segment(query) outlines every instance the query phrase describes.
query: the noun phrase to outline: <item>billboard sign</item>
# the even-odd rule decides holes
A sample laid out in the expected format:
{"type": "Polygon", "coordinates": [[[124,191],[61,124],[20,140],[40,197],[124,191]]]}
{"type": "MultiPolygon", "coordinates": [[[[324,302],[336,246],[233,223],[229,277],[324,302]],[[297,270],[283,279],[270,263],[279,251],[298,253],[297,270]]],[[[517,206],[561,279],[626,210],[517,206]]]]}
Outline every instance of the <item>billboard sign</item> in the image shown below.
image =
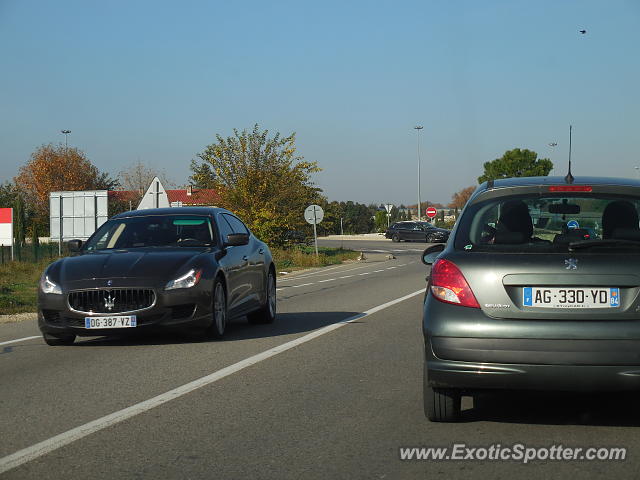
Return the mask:
{"type": "Polygon", "coordinates": [[[87,240],[108,218],[108,190],[94,190],[92,191],[66,191],[50,193],[50,236],[53,241],[77,239],[87,240]]]}
{"type": "Polygon", "coordinates": [[[0,208],[0,246],[13,246],[13,208],[0,208]]]}

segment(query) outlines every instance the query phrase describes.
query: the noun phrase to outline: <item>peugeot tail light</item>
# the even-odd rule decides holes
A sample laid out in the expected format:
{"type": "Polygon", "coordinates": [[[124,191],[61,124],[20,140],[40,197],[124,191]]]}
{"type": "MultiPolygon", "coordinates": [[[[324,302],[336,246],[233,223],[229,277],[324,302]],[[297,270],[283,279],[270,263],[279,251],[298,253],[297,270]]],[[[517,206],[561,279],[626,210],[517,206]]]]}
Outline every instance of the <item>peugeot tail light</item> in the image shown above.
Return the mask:
{"type": "Polygon", "coordinates": [[[453,262],[443,259],[438,259],[432,267],[430,278],[432,295],[438,300],[447,303],[474,308],[480,308],[478,303],[464,276],[459,269],[453,262]]]}

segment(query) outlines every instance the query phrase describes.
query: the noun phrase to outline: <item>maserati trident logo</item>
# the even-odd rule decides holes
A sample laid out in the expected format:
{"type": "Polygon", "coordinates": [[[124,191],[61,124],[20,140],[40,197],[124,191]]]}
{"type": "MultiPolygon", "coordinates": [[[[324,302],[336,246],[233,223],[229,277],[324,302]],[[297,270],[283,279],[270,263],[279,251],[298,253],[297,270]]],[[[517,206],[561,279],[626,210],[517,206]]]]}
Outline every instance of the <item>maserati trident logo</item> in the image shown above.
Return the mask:
{"type": "Polygon", "coordinates": [[[112,297],[112,295],[110,291],[104,299],[105,308],[110,311],[112,311],[115,305],[115,301],[116,297],[114,293],[112,297]]]}
{"type": "Polygon", "coordinates": [[[565,265],[567,270],[574,270],[578,268],[577,266],[578,260],[574,258],[568,258],[570,259],[566,259],[564,262],[565,265]]]}

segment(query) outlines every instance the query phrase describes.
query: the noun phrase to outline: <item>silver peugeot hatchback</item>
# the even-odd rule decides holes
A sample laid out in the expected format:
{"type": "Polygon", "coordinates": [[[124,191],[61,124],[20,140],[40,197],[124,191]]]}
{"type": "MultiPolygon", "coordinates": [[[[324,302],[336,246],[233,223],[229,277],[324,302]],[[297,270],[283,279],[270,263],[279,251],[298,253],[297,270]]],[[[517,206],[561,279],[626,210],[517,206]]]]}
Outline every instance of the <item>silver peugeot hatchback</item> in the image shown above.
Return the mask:
{"type": "Polygon", "coordinates": [[[518,178],[490,181],[479,186],[467,203],[446,245],[434,245],[425,250],[422,261],[431,267],[424,304],[423,329],[425,344],[424,382],[424,414],[432,421],[456,421],[460,415],[462,395],[471,395],[486,390],[619,391],[640,390],[640,229],[638,212],[640,205],[640,182],[631,179],[575,178],[569,176],[518,178]]]}

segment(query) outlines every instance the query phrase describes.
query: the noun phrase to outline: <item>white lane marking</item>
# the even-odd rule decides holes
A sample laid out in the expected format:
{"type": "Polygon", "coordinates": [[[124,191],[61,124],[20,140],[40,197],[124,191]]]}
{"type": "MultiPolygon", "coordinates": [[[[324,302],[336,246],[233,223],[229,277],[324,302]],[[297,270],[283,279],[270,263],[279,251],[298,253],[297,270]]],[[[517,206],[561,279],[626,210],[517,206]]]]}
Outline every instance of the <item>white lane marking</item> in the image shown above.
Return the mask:
{"type": "Polygon", "coordinates": [[[351,323],[390,307],[413,297],[424,293],[424,288],[412,293],[377,306],[366,311],[333,324],[323,327],[308,334],[247,358],[229,366],[164,393],[79,426],[9,455],[0,459],[0,474],[51,452],[87,436],[157,407],[224,378],[267,359],[305,343],[351,323]]]}
{"type": "Polygon", "coordinates": [[[30,337],[25,337],[17,339],[1,342],[0,341],[0,346],[3,345],[11,344],[12,343],[16,343],[33,339],[42,338],[41,336],[28,336],[30,337]]]}
{"type": "MultiPolygon", "coordinates": [[[[377,273],[384,272],[385,269],[374,270],[374,271],[342,276],[335,278],[321,280],[317,280],[315,283],[322,283],[336,280],[341,279],[350,278],[357,275],[361,276],[368,275],[372,273],[377,273]]],[[[315,282],[298,285],[287,285],[288,288],[296,288],[315,284],[313,283],[315,282]]],[[[395,266],[386,268],[386,270],[405,266],[411,263],[416,263],[414,262],[409,262],[406,264],[402,264],[395,266]]],[[[366,266],[357,267],[346,271],[350,271],[365,268],[366,266]]],[[[276,291],[280,291],[284,288],[277,288],[276,291]]],[[[287,280],[294,280],[294,278],[290,278],[287,280]]],[[[336,272],[332,272],[335,274],[336,272]]]]}
{"type": "Polygon", "coordinates": [[[279,281],[284,281],[293,280],[301,278],[305,278],[311,276],[319,274],[324,274],[325,272],[341,268],[345,266],[346,265],[337,265],[339,266],[329,267],[325,267],[321,270],[316,270],[318,271],[311,272],[304,274],[296,275],[292,277],[279,278],[279,281]]]}
{"type": "Polygon", "coordinates": [[[324,270],[320,271],[312,272],[307,274],[301,275],[285,278],[279,278],[278,280],[280,284],[283,281],[292,281],[300,279],[309,277],[315,275],[329,275],[339,273],[343,273],[356,270],[362,269],[371,266],[371,264],[365,264],[352,268],[344,269],[340,272],[336,272],[324,273],[327,271],[335,269],[341,267],[350,266],[348,265],[341,265],[338,267],[329,267],[324,270]]]}

